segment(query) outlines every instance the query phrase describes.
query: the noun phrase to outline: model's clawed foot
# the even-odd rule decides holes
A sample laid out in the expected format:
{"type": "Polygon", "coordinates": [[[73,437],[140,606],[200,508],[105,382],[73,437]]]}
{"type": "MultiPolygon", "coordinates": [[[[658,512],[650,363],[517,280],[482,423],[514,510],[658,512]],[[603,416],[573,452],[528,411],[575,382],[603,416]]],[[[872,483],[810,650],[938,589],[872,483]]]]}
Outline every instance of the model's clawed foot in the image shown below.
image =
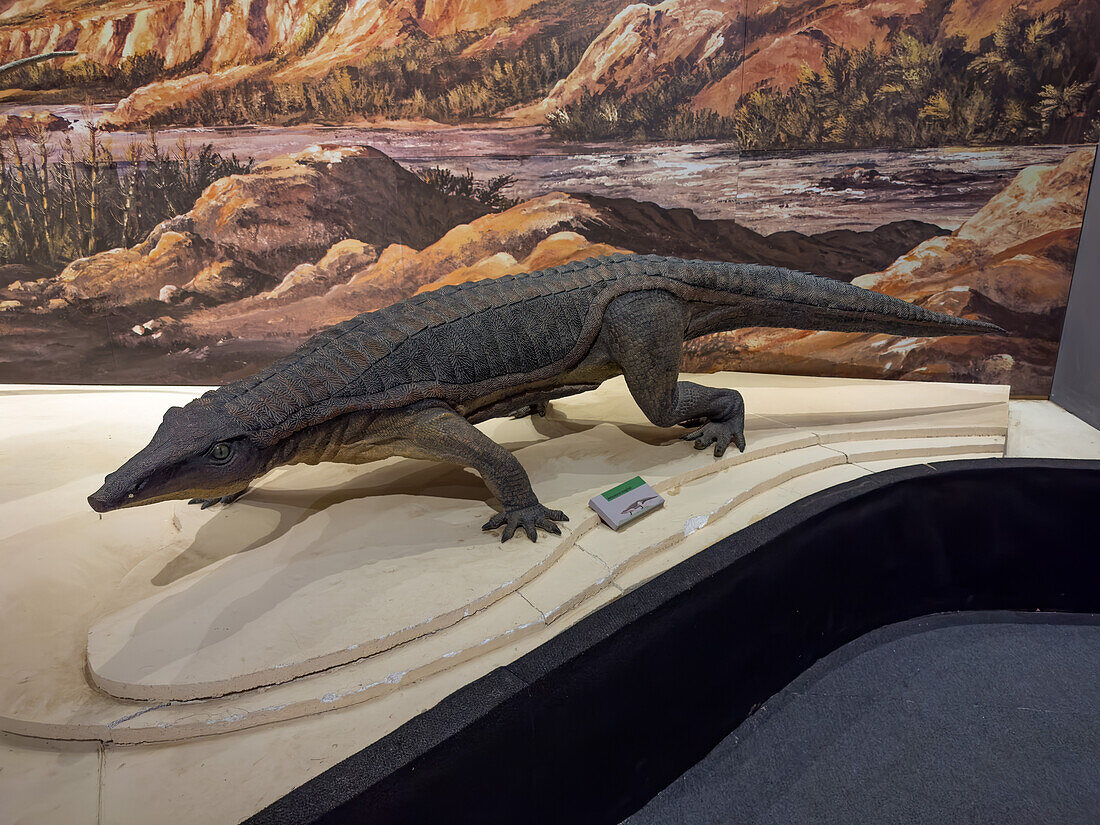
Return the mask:
{"type": "Polygon", "coordinates": [[[531,541],[537,541],[537,530],[541,529],[547,532],[560,535],[561,531],[555,521],[569,521],[568,517],[560,510],[552,510],[539,503],[528,507],[504,511],[493,516],[481,529],[491,531],[504,526],[501,542],[507,542],[518,529],[522,529],[531,541]]]}
{"type": "Polygon", "coordinates": [[[247,491],[247,487],[235,493],[220,497],[210,499],[194,498],[188,501],[189,504],[197,504],[201,505],[200,509],[206,509],[216,504],[220,504],[227,505],[232,503],[242,496],[247,491]]]}
{"type": "Polygon", "coordinates": [[[681,436],[681,440],[694,442],[695,449],[702,450],[713,444],[715,457],[721,457],[732,442],[743,453],[746,445],[744,433],[743,421],[736,419],[726,421],[711,421],[706,423],[701,427],[681,436]]]}

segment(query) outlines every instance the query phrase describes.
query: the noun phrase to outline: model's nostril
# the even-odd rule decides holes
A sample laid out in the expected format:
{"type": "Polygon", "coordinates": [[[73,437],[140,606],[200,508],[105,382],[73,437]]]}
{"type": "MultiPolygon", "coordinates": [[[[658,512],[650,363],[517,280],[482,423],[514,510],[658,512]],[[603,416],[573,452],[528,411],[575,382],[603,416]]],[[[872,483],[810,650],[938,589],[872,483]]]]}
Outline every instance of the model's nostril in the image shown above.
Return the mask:
{"type": "Polygon", "coordinates": [[[110,493],[108,489],[108,485],[105,485],[87,498],[88,502],[92,509],[101,513],[115,509],[119,506],[118,497],[110,493]]]}

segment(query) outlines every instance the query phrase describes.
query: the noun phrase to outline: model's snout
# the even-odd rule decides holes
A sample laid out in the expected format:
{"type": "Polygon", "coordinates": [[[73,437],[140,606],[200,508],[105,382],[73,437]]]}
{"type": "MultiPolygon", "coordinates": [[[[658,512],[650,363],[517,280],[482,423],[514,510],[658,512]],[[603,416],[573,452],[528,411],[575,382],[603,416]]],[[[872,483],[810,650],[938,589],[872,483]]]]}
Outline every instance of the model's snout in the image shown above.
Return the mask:
{"type": "Polygon", "coordinates": [[[92,509],[101,513],[120,508],[135,503],[135,498],[146,486],[146,482],[142,481],[134,485],[120,484],[116,474],[111,474],[105,480],[103,486],[88,498],[88,502],[92,509]]]}
{"type": "Polygon", "coordinates": [[[88,502],[93,510],[100,513],[107,512],[118,506],[112,502],[105,492],[102,488],[88,497],[88,502]]]}

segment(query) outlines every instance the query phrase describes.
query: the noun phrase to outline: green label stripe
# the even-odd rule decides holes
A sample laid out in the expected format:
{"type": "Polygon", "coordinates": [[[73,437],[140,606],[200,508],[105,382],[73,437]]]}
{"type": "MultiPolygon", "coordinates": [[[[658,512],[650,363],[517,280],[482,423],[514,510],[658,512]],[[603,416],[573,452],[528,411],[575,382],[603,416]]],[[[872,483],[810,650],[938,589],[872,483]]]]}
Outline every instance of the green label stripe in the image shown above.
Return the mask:
{"type": "Polygon", "coordinates": [[[601,494],[606,501],[610,501],[645,484],[644,480],[639,476],[637,476],[601,494]]]}

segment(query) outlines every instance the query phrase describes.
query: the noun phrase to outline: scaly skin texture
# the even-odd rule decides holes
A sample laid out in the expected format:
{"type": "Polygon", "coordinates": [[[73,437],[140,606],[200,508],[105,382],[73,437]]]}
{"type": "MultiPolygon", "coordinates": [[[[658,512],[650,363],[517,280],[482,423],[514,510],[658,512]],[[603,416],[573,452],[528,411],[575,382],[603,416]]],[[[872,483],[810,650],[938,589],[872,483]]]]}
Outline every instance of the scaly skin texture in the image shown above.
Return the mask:
{"type": "Polygon", "coordinates": [[[171,408],[150,444],[111,476],[88,501],[99,511],[175,498],[191,498],[204,505],[232,501],[255,478],[282,464],[330,461],[361,463],[395,455],[451,462],[475,468],[503,507],[483,528],[502,529],[502,541],[521,530],[535,541],[538,529],[557,533],[565,515],[540,504],[519,461],[472,425],[493,417],[544,412],[550,399],[583,392],[620,373],[640,408],[656,426],[690,425],[684,438],[721,456],[731,443],[744,450],[744,406],[740,393],[678,380],[683,341],[705,334],[752,325],[923,336],[1001,332],[995,325],[931,312],[912,304],[851,285],[774,267],[629,255],[590,259],[534,273],[441,288],[357,317],[318,333],[287,357],[251,377],[211,391],[182,408],[171,408]]]}

